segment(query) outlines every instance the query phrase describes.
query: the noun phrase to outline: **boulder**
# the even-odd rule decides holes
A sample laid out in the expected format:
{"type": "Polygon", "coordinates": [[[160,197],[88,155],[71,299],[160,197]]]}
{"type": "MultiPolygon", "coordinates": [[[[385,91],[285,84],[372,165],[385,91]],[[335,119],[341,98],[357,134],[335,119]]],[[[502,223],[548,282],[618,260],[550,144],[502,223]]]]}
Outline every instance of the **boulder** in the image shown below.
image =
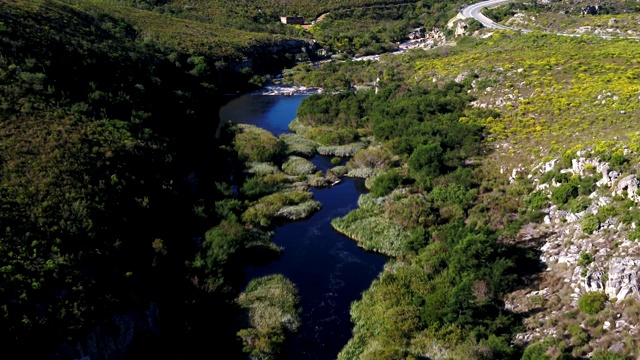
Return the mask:
{"type": "Polygon", "coordinates": [[[626,258],[612,258],[609,263],[608,280],[605,287],[605,292],[609,298],[615,298],[619,301],[631,296],[635,296],[638,297],[640,295],[638,283],[638,279],[640,275],[640,259],[626,258]]]}
{"type": "Polygon", "coordinates": [[[628,198],[637,202],[638,196],[637,194],[639,182],[635,175],[630,175],[621,179],[616,186],[616,188],[613,193],[614,196],[621,195],[626,190],[628,198]]]}
{"type": "Polygon", "coordinates": [[[411,40],[424,38],[426,33],[426,29],[424,27],[420,27],[420,28],[413,29],[408,35],[408,38],[411,40]]]}
{"type": "Polygon", "coordinates": [[[604,282],[602,278],[604,273],[603,271],[589,271],[585,277],[584,288],[588,291],[603,291],[605,287],[604,282]]]}
{"type": "Polygon", "coordinates": [[[464,22],[461,21],[456,24],[455,33],[454,31],[455,37],[462,36],[466,35],[466,31],[468,27],[464,22]]]}
{"type": "Polygon", "coordinates": [[[472,72],[468,71],[463,71],[462,73],[458,74],[454,80],[455,82],[460,83],[472,72]]]}
{"type": "Polygon", "coordinates": [[[553,170],[555,166],[558,161],[558,159],[554,159],[544,164],[543,164],[540,170],[542,173],[546,173],[553,170]]]}

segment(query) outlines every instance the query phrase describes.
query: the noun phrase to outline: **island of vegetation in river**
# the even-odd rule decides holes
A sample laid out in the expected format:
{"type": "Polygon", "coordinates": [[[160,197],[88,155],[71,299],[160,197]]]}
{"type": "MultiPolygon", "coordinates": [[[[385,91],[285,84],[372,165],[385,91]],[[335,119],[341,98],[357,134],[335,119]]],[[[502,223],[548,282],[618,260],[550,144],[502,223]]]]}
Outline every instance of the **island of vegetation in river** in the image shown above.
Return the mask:
{"type": "MultiPolygon", "coordinates": [[[[638,286],[620,279],[637,279],[638,163],[638,42],[594,36],[570,37],[537,32],[524,34],[467,27],[467,35],[437,49],[382,56],[378,62],[331,62],[317,68],[306,61],[286,72],[283,81],[345,91],[305,99],[289,134],[280,137],[246,126],[228,126],[219,140],[213,138],[223,94],[257,88],[267,80],[266,72],[319,56],[315,46],[347,56],[390,51],[415,27],[443,27],[458,9],[456,1],[290,1],[288,7],[309,19],[330,12],[309,31],[279,23],[281,2],[60,0],[0,1],[0,103],[3,139],[0,145],[0,224],[2,332],[10,350],[19,350],[26,356],[78,356],[77,349],[92,356],[158,354],[182,358],[196,357],[216,333],[215,343],[238,355],[243,349],[254,358],[280,355],[287,334],[298,327],[297,291],[282,276],[255,280],[241,293],[243,266],[277,257],[280,250],[268,241],[274,218],[300,219],[320,209],[308,187],[329,185],[342,176],[366,177],[371,192],[361,197],[358,209],[332,223],[365,248],[391,257],[383,273],[352,307],[354,335],[338,358],[590,358],[621,359],[637,355],[638,286]],[[306,158],[317,152],[350,160],[322,174],[306,158]],[[100,344],[83,342],[92,333],[106,334],[100,344]],[[137,335],[123,347],[117,346],[129,332],[137,335]]],[[[535,2],[484,11],[505,24],[577,34],[633,33],[635,4],[611,1],[599,13],[572,16],[581,2],[541,4],[535,2]]]]}

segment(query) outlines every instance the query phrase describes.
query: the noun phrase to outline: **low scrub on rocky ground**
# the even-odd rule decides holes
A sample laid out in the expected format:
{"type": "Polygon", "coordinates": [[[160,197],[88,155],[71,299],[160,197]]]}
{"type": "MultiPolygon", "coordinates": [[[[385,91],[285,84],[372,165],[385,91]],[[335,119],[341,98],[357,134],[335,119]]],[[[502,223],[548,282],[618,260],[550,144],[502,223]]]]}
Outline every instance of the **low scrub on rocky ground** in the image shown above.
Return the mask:
{"type": "Polygon", "coordinates": [[[560,33],[576,35],[596,35],[626,37],[635,37],[639,35],[637,24],[640,19],[636,13],[639,9],[637,3],[626,1],[618,1],[612,0],[592,4],[576,1],[567,1],[550,3],[534,2],[515,2],[490,9],[483,9],[483,14],[496,21],[516,29],[536,30],[553,33],[560,33]]]}
{"type": "Polygon", "coordinates": [[[530,191],[522,193],[528,210],[541,209],[544,216],[540,223],[527,225],[521,232],[521,240],[537,242],[541,252],[540,257],[547,268],[545,275],[526,289],[507,295],[507,307],[517,312],[532,314],[525,318],[526,332],[517,335],[517,341],[534,344],[528,352],[539,352],[550,355],[558,351],[584,357],[595,350],[593,357],[608,356],[615,359],[636,354],[636,335],[638,299],[640,292],[635,280],[640,263],[637,259],[640,249],[636,224],[640,222],[637,190],[639,182],[636,176],[637,155],[628,150],[613,147],[606,150],[584,150],[529,167],[512,180],[514,186],[526,186],[530,191]]]}

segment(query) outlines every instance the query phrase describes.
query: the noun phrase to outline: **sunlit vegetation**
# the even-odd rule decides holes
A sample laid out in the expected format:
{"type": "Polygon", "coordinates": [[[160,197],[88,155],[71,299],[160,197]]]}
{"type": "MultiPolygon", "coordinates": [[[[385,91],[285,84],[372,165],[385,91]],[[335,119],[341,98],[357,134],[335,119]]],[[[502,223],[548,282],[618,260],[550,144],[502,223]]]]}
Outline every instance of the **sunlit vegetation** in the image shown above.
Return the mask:
{"type": "Polygon", "coordinates": [[[235,150],[241,160],[249,162],[271,162],[277,160],[283,154],[283,143],[271,133],[263,129],[250,125],[245,125],[241,124],[236,127],[238,134],[234,136],[233,145],[235,150]]]}
{"type": "Polygon", "coordinates": [[[502,116],[480,119],[491,133],[491,141],[508,140],[514,149],[526,149],[540,156],[564,151],[588,141],[592,147],[600,141],[611,141],[615,136],[625,144],[634,147],[634,113],[638,110],[640,85],[634,69],[636,55],[640,48],[637,42],[622,40],[606,40],[594,37],[567,37],[535,33],[524,35],[501,32],[488,41],[478,41],[473,48],[444,57],[434,56],[430,59],[416,61],[416,70],[427,79],[437,78],[441,80],[450,79],[465,71],[471,71],[477,75],[476,86],[477,102],[500,110],[502,116]],[[479,82],[489,80],[495,81],[494,85],[486,88],[480,87],[479,82]]]}
{"type": "Polygon", "coordinates": [[[597,4],[587,4],[576,1],[566,1],[549,3],[535,2],[515,2],[489,9],[482,9],[485,15],[494,20],[518,29],[540,30],[553,33],[580,34],[595,34],[608,36],[631,37],[638,37],[638,30],[636,24],[640,19],[637,15],[639,8],[637,3],[632,1],[623,1],[612,0],[599,2],[597,11],[593,14],[582,14],[586,6],[593,6],[597,4]]]}
{"type": "MultiPolygon", "coordinates": [[[[239,297],[243,265],[276,258],[280,250],[268,241],[274,219],[301,219],[320,209],[307,187],[327,185],[329,179],[304,158],[316,153],[353,157],[331,174],[369,177],[371,193],[361,197],[358,209],[332,223],[335,228],[358,241],[362,247],[389,255],[392,260],[360,301],[353,304],[354,335],[339,358],[515,358],[520,352],[510,343],[521,322],[503,306],[502,295],[539,266],[533,253],[508,243],[524,222],[540,217],[540,209],[553,205],[575,213],[590,207],[595,178],[566,177],[554,170],[547,176],[561,184],[546,195],[526,181],[504,182],[479,163],[488,156],[515,163],[552,154],[567,162],[566,154],[587,147],[618,171],[631,172],[636,166],[623,147],[640,152],[640,134],[636,131],[640,99],[639,44],[634,41],[500,32],[487,39],[459,38],[457,46],[384,57],[378,62],[328,63],[317,69],[307,62],[285,72],[284,81],[347,91],[357,85],[374,90],[309,97],[300,107],[293,134],[277,138],[257,127],[226,127],[218,144],[212,141],[221,93],[255,88],[266,81],[261,72],[291,64],[307,44],[298,40],[314,35],[329,51],[366,54],[392,50],[412,27],[442,26],[456,11],[457,2],[424,1],[408,2],[370,0],[330,1],[290,0],[285,11],[281,1],[160,0],[0,0],[0,224],[0,323],[7,353],[20,348],[24,357],[47,357],[64,341],[72,344],[113,314],[158,303],[164,328],[155,348],[177,358],[194,358],[212,341],[235,354],[243,350],[255,359],[281,356],[284,338],[299,325],[296,288],[281,276],[254,280],[239,297]],[[277,18],[285,12],[312,18],[327,11],[332,13],[306,33],[301,27],[282,25],[277,18]]],[[[573,323],[565,327],[567,339],[529,346],[522,358],[544,358],[584,347],[596,333],[607,300],[603,293],[587,293],[577,303],[587,329],[573,323]]],[[[628,13],[580,18],[544,13],[520,4],[486,11],[498,20],[506,21],[516,9],[537,13],[538,27],[571,29],[587,24],[622,33],[633,30],[639,19],[628,13]]],[[[640,213],[622,198],[581,219],[581,232],[591,234],[614,215],[628,228],[640,221],[640,213]]],[[[593,359],[619,359],[617,354],[595,350],[593,359]]],[[[640,239],[640,229],[628,235],[640,239]]],[[[345,162],[336,156],[334,166],[345,162]]],[[[581,266],[590,264],[585,254],[581,266]]]]}
{"type": "Polygon", "coordinates": [[[282,165],[283,171],[289,175],[304,175],[314,173],[316,170],[316,166],[310,161],[300,157],[295,156],[291,156],[282,165]]]}
{"type": "Polygon", "coordinates": [[[299,301],[295,285],[281,275],[272,275],[252,280],[239,296],[237,301],[240,306],[248,310],[248,322],[251,327],[240,330],[237,335],[242,338],[245,352],[255,359],[272,359],[281,357],[286,333],[296,331],[300,324],[299,309],[297,305],[299,301]]]}
{"type": "Polygon", "coordinates": [[[300,213],[293,219],[298,219],[306,217],[311,213],[320,209],[320,203],[311,199],[313,194],[309,192],[293,191],[287,192],[278,192],[261,198],[254,204],[249,207],[242,215],[243,222],[253,225],[269,226],[272,218],[278,215],[284,217],[289,214],[294,215],[300,213]],[[294,205],[299,205],[299,208],[290,208],[294,205]]]}
{"type": "Polygon", "coordinates": [[[285,147],[285,153],[288,155],[293,155],[306,157],[310,157],[315,154],[318,144],[315,142],[297,134],[283,134],[278,138],[284,143],[285,147]]]}
{"type": "Polygon", "coordinates": [[[321,22],[312,27],[310,31],[317,40],[330,51],[346,52],[361,55],[377,54],[396,50],[399,42],[405,39],[408,33],[414,28],[423,27],[430,29],[434,27],[442,27],[458,10],[456,6],[458,2],[446,2],[427,0],[393,5],[379,6],[333,11],[321,22]]]}
{"type": "Polygon", "coordinates": [[[441,85],[467,73],[467,81],[474,86],[471,92],[476,98],[476,108],[467,112],[465,118],[472,122],[479,122],[486,127],[490,135],[488,141],[503,145],[497,153],[517,157],[525,153],[542,157],[551,154],[558,156],[568,150],[582,147],[607,148],[626,145],[635,152],[638,136],[635,132],[634,114],[638,110],[640,85],[635,69],[637,54],[640,49],[638,42],[621,39],[603,39],[596,37],[570,37],[539,33],[521,34],[500,31],[488,39],[461,38],[456,47],[444,47],[427,52],[417,51],[398,56],[383,56],[380,62],[348,62],[327,64],[314,72],[306,65],[298,65],[285,76],[286,81],[338,89],[356,85],[372,85],[379,79],[379,86],[392,82],[405,81],[416,86],[429,86],[434,83],[441,85]]]}
{"type": "Polygon", "coordinates": [[[356,154],[347,164],[347,168],[357,169],[370,168],[375,175],[370,182],[371,193],[361,196],[356,210],[332,222],[334,228],[355,240],[366,249],[385,253],[394,259],[359,302],[354,303],[350,312],[355,325],[354,336],[338,356],[342,359],[365,358],[402,358],[424,356],[450,358],[482,358],[486,353],[498,358],[511,358],[518,350],[510,346],[510,340],[518,324],[517,317],[500,307],[500,296],[517,283],[514,261],[530,264],[529,270],[536,271],[536,262],[526,250],[513,248],[498,241],[500,232],[474,222],[464,223],[478,199],[479,179],[474,176],[475,169],[466,160],[477,158],[481,154],[482,126],[472,122],[461,122],[473,98],[468,93],[470,80],[467,85],[451,83],[438,87],[410,87],[391,84],[378,92],[368,91],[309,97],[303,101],[298,112],[298,122],[312,129],[338,127],[359,134],[373,135],[370,145],[356,154]]]}
{"type": "MultiPolygon", "coordinates": [[[[270,23],[279,23],[279,16],[303,16],[308,24],[321,14],[331,11],[342,9],[361,8],[369,6],[403,3],[403,1],[385,0],[329,0],[325,1],[305,0],[288,0],[284,2],[277,0],[259,0],[255,1],[243,0],[230,2],[222,0],[200,0],[196,1],[182,0],[172,0],[168,1],[155,1],[155,6],[159,9],[156,11],[170,13],[174,11],[181,16],[203,18],[213,22],[221,23],[229,27],[242,27],[265,29],[261,27],[270,23]],[[185,5],[189,8],[184,9],[185,5]]],[[[126,0],[132,3],[145,4],[154,3],[154,1],[132,0],[126,0]]]]}

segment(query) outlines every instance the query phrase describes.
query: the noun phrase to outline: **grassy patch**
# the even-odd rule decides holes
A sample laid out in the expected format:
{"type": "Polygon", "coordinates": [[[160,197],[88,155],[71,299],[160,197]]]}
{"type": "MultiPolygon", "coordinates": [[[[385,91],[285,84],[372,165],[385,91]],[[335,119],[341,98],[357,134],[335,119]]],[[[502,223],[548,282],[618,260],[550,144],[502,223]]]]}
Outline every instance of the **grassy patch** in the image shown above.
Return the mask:
{"type": "Polygon", "coordinates": [[[311,199],[313,195],[311,192],[295,191],[288,191],[286,192],[279,192],[269,195],[263,197],[249,207],[242,215],[242,220],[246,223],[255,226],[269,226],[273,218],[277,216],[283,216],[287,215],[294,216],[308,215],[312,212],[320,208],[319,204],[311,199]],[[295,205],[302,205],[297,208],[291,208],[295,205]],[[304,205],[300,204],[307,203],[304,205]]]}
{"type": "Polygon", "coordinates": [[[271,162],[282,154],[284,148],[282,142],[272,134],[266,130],[257,127],[252,125],[240,124],[236,126],[238,132],[233,141],[234,147],[240,159],[251,162],[271,162]]]}
{"type": "Polygon", "coordinates": [[[300,157],[295,156],[291,156],[282,166],[284,172],[289,175],[306,175],[314,173],[316,170],[316,166],[310,161],[300,157]]]}
{"type": "Polygon", "coordinates": [[[299,299],[295,285],[283,276],[279,274],[255,279],[250,282],[245,290],[237,299],[238,304],[248,312],[248,322],[250,326],[238,332],[238,336],[244,341],[244,351],[257,358],[269,358],[281,353],[286,334],[297,330],[300,323],[298,303],[299,299]]]}
{"type": "Polygon", "coordinates": [[[312,140],[308,139],[297,134],[283,134],[278,138],[284,143],[285,147],[285,154],[290,156],[293,155],[306,157],[310,157],[314,155],[318,146],[318,144],[312,140]]]}

